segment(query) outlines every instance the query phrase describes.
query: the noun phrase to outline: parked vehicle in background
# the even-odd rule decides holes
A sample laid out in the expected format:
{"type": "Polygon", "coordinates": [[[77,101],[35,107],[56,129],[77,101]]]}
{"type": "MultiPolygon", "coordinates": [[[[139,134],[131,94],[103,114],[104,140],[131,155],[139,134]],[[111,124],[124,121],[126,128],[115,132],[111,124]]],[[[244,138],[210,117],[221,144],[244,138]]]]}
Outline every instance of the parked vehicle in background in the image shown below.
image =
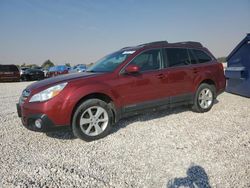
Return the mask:
{"type": "Polygon", "coordinates": [[[0,81],[20,81],[20,72],[17,66],[15,65],[0,65],[0,81]]]}
{"type": "Polygon", "coordinates": [[[53,77],[58,75],[67,74],[68,74],[68,69],[70,68],[64,65],[59,65],[57,66],[50,67],[46,75],[46,77],[53,77]]]}
{"type": "Polygon", "coordinates": [[[212,107],[216,98],[225,88],[225,78],[222,64],[217,62],[216,58],[211,54],[209,50],[197,42],[188,42],[170,43],[163,41],[144,44],[133,47],[127,47],[117,51],[103,58],[91,67],[86,72],[75,74],[71,74],[33,83],[24,90],[17,105],[17,111],[22,120],[24,126],[32,130],[41,131],[45,131],[53,127],[60,126],[71,126],[73,131],[74,135],[84,140],[89,141],[101,138],[107,135],[114,124],[124,117],[148,111],[181,105],[190,105],[194,111],[202,113],[209,111],[212,107]]]}
{"type": "Polygon", "coordinates": [[[226,91],[232,93],[236,94],[250,98],[250,33],[248,33],[246,37],[239,43],[229,55],[227,58],[227,64],[228,66],[226,70],[225,69],[225,73],[227,80],[227,86],[226,91]]]}
{"type": "Polygon", "coordinates": [[[30,69],[27,67],[20,67],[20,75],[22,75],[23,74],[25,70],[30,69]]]}
{"type": "Polygon", "coordinates": [[[71,68],[70,67],[69,73],[70,73],[85,72],[87,68],[88,67],[84,64],[79,64],[75,66],[71,68]]]}
{"type": "Polygon", "coordinates": [[[47,77],[48,69],[43,68],[42,70],[44,74],[45,79],[47,77]]]}
{"type": "Polygon", "coordinates": [[[36,80],[40,80],[44,79],[44,72],[42,70],[36,69],[26,69],[26,71],[25,69],[21,75],[21,80],[26,81],[36,80]]]}

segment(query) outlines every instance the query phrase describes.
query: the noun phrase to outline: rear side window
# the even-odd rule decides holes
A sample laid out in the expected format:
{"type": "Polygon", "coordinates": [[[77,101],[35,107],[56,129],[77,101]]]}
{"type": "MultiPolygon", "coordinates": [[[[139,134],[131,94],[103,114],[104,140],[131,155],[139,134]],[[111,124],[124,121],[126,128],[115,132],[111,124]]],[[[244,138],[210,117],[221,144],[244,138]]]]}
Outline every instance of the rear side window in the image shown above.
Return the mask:
{"type": "Polygon", "coordinates": [[[140,54],[132,60],[131,64],[135,64],[135,65],[139,66],[141,71],[147,71],[160,69],[161,57],[161,51],[158,49],[154,49],[156,50],[151,50],[144,52],[140,54]]]}
{"type": "Polygon", "coordinates": [[[20,70],[16,67],[18,66],[12,65],[0,65],[0,72],[17,72],[20,70]]]}
{"type": "Polygon", "coordinates": [[[166,48],[165,51],[165,53],[167,57],[168,67],[173,67],[189,65],[190,63],[187,49],[183,48],[166,48]]]}
{"type": "Polygon", "coordinates": [[[199,63],[205,63],[210,61],[213,59],[211,57],[201,50],[198,50],[194,49],[192,50],[197,59],[199,63]]]}

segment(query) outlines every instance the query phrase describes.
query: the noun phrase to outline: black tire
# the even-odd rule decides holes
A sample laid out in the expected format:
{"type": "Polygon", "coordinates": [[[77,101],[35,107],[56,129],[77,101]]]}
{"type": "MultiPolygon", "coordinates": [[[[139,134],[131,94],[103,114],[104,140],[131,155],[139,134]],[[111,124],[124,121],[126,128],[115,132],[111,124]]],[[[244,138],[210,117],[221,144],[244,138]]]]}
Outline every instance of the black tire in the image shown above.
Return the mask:
{"type": "Polygon", "coordinates": [[[77,137],[81,139],[89,142],[90,141],[96,140],[104,137],[107,136],[112,128],[113,116],[112,110],[111,109],[107,103],[101,100],[97,99],[88,99],[80,104],[77,108],[73,115],[72,124],[72,128],[73,134],[77,137]],[[81,128],[80,125],[80,119],[83,114],[86,110],[90,108],[91,107],[100,107],[107,111],[108,118],[108,122],[105,129],[99,134],[95,136],[90,136],[84,133],[81,128]]]}
{"type": "Polygon", "coordinates": [[[215,87],[214,85],[210,85],[205,83],[202,83],[198,88],[195,95],[193,103],[192,110],[196,112],[203,113],[209,111],[212,107],[214,103],[214,99],[216,98],[216,94],[215,87]],[[205,88],[205,90],[207,89],[211,91],[212,95],[211,103],[207,108],[203,108],[200,103],[199,97],[201,94],[201,93],[205,88]]]}

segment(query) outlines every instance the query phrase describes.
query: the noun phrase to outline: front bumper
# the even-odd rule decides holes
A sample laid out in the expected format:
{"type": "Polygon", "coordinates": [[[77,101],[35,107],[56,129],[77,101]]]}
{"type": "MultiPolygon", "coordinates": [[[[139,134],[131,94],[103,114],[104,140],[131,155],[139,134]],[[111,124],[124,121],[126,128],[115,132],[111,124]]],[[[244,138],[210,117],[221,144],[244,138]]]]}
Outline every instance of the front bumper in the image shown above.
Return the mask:
{"type": "Polygon", "coordinates": [[[22,111],[21,107],[18,102],[18,104],[16,104],[17,112],[19,117],[21,118],[23,126],[30,130],[34,131],[43,132],[47,132],[55,129],[56,126],[55,125],[49,118],[46,114],[33,114],[26,117],[27,116],[22,116],[22,111]],[[35,123],[36,120],[40,120],[41,126],[39,127],[36,126],[35,123]]]}

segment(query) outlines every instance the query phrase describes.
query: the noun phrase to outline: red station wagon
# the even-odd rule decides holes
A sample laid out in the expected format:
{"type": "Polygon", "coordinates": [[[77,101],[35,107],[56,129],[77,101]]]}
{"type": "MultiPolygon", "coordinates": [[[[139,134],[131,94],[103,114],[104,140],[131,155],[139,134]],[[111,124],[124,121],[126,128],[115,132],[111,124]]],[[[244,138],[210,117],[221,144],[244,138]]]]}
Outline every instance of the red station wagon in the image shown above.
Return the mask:
{"type": "Polygon", "coordinates": [[[171,107],[179,105],[190,105],[195,112],[206,112],[210,110],[218,94],[224,91],[225,87],[225,80],[223,67],[209,51],[198,42],[189,42],[169,43],[165,41],[159,41],[140,45],[133,47],[127,47],[117,51],[105,57],[97,62],[85,72],[74,74],[64,75],[33,83],[24,90],[17,105],[18,113],[22,120],[23,125],[29,129],[37,131],[47,131],[54,127],[67,126],[71,126],[74,135],[84,140],[89,141],[101,138],[107,135],[114,124],[124,117],[164,107],[171,107]]]}
{"type": "Polygon", "coordinates": [[[20,72],[17,66],[15,65],[0,65],[0,81],[20,81],[20,72]]]}

